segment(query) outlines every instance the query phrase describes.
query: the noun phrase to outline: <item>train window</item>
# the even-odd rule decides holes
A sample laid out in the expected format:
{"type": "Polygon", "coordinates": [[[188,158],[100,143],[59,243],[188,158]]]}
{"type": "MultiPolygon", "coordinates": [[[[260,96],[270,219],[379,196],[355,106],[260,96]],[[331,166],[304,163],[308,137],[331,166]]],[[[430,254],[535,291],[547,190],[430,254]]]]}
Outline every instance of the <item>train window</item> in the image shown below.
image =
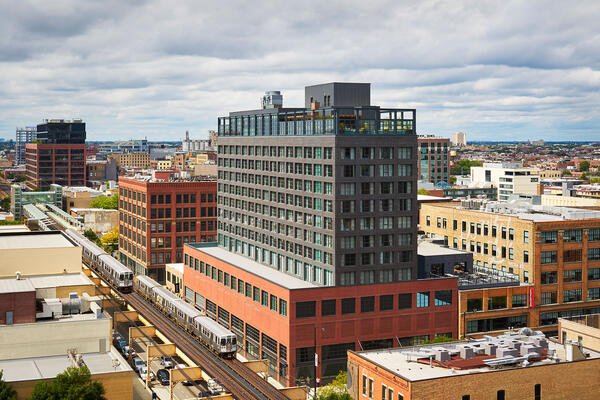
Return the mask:
{"type": "Polygon", "coordinates": [[[221,344],[222,346],[226,345],[226,339],[221,339],[221,344]]]}

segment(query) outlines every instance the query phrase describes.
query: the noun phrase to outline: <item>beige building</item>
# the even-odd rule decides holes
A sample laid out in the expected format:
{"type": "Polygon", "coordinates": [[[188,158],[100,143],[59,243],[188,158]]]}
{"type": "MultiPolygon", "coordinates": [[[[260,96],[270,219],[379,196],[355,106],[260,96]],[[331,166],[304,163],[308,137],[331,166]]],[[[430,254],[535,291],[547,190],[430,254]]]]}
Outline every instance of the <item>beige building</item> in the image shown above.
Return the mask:
{"type": "Polygon", "coordinates": [[[210,176],[217,177],[217,165],[215,164],[198,164],[193,166],[193,175],[196,176],[210,176]]]}
{"type": "Polygon", "coordinates": [[[563,177],[562,176],[562,172],[558,170],[540,170],[539,173],[540,179],[559,178],[563,177]]]}
{"type": "Polygon", "coordinates": [[[110,315],[102,311],[102,299],[96,296],[96,287],[86,275],[81,272],[73,274],[62,273],[29,277],[16,277],[0,279],[0,368],[4,373],[3,379],[17,390],[19,400],[27,398],[37,383],[51,380],[70,366],[88,366],[93,380],[102,382],[108,399],[133,399],[133,372],[126,360],[112,346],[112,323],[110,315]]]}
{"type": "Polygon", "coordinates": [[[68,213],[70,213],[71,208],[89,208],[91,202],[97,198],[102,196],[103,192],[86,187],[64,187],[63,190],[63,209],[68,213]]]}
{"type": "Polygon", "coordinates": [[[23,232],[0,234],[0,277],[15,277],[17,270],[22,276],[43,275],[65,273],[80,273],[82,264],[82,253],[81,248],[76,246],[58,231],[51,232],[23,232]]]}
{"type": "Polygon", "coordinates": [[[480,167],[471,167],[471,185],[475,187],[483,187],[492,185],[498,189],[498,200],[507,200],[513,194],[524,194],[533,195],[538,194],[538,189],[540,182],[539,169],[526,168],[520,163],[485,163],[480,167]]]}
{"type": "Polygon", "coordinates": [[[157,160],[157,164],[156,169],[160,170],[164,170],[169,169],[172,167],[173,163],[171,160],[157,160]]]}
{"type": "Polygon", "coordinates": [[[477,342],[457,342],[357,352],[348,351],[348,372],[349,392],[354,400],[421,400],[442,399],[475,400],[542,399],[554,400],[573,399],[591,400],[600,398],[600,354],[595,350],[570,344],[561,344],[548,340],[542,335],[534,334],[526,328],[524,334],[512,332],[494,338],[488,337],[477,342]]]}
{"type": "Polygon", "coordinates": [[[83,227],[84,231],[91,228],[96,234],[103,234],[118,226],[118,222],[119,214],[118,210],[93,208],[71,208],[71,215],[75,217],[82,217],[84,226],[83,227]]]}
{"type": "Polygon", "coordinates": [[[110,154],[106,156],[109,160],[113,158],[117,160],[117,166],[120,167],[135,168],[139,168],[146,169],[150,167],[150,153],[123,153],[119,154],[110,154]]]}
{"type": "Polygon", "coordinates": [[[463,132],[457,132],[452,135],[452,144],[453,146],[464,147],[467,145],[466,138],[466,134],[463,132]]]}
{"type": "Polygon", "coordinates": [[[590,314],[566,319],[561,317],[558,322],[559,336],[560,341],[564,344],[570,341],[576,343],[581,346],[586,348],[590,348],[596,351],[600,351],[600,314],[590,314]]]}
{"type": "Polygon", "coordinates": [[[184,294],[183,289],[183,276],[184,272],[183,263],[173,263],[165,265],[166,275],[166,280],[165,284],[166,288],[179,296],[183,298],[184,294]]]}

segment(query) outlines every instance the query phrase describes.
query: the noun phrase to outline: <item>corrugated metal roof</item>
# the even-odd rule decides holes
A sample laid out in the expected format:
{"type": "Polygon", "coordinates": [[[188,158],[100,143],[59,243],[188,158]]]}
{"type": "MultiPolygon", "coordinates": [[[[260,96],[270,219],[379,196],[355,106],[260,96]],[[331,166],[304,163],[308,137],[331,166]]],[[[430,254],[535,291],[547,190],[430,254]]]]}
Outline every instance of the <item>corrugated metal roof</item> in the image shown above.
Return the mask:
{"type": "Polygon", "coordinates": [[[22,279],[18,280],[15,278],[8,279],[0,279],[0,293],[6,293],[29,292],[34,292],[35,288],[32,284],[28,279],[22,279]]]}

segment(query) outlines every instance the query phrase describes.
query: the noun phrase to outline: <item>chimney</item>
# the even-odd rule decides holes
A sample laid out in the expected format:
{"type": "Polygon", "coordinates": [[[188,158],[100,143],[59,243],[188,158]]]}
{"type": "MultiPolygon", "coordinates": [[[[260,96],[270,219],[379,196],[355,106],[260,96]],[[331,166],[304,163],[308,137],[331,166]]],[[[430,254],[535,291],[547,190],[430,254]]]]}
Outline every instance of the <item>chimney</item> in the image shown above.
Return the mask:
{"type": "Polygon", "coordinates": [[[21,273],[20,271],[16,271],[16,280],[20,280],[21,278],[21,273]]]}

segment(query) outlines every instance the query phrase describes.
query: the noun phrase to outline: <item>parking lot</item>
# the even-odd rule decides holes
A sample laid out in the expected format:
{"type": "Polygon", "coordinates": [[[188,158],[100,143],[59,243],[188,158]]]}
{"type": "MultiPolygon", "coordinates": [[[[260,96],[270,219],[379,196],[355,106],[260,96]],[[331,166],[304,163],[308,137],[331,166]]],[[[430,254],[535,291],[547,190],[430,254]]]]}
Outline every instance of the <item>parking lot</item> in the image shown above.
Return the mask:
{"type": "MultiPolygon", "coordinates": [[[[152,399],[152,391],[161,399],[169,399],[169,384],[163,385],[156,378],[158,371],[165,368],[158,358],[151,360],[150,366],[151,376],[153,379],[149,382],[148,389],[145,388],[145,381],[142,380],[133,363],[134,358],[138,357],[145,362],[147,348],[148,344],[162,344],[163,342],[157,337],[153,337],[151,341],[145,338],[133,338],[133,354],[130,363],[135,372],[134,395],[134,399],[152,399]]],[[[186,385],[182,383],[176,384],[173,388],[173,398],[179,400],[195,399],[207,395],[208,390],[205,381],[196,381],[195,384],[186,385]]],[[[116,332],[113,336],[113,344],[127,360],[127,354],[125,349],[122,350],[122,345],[126,342],[118,343],[119,338],[129,343],[129,331],[130,323],[117,323],[116,332]]],[[[175,365],[189,366],[179,357],[175,356],[172,358],[175,365]]],[[[141,326],[141,323],[136,323],[141,326]]]]}

